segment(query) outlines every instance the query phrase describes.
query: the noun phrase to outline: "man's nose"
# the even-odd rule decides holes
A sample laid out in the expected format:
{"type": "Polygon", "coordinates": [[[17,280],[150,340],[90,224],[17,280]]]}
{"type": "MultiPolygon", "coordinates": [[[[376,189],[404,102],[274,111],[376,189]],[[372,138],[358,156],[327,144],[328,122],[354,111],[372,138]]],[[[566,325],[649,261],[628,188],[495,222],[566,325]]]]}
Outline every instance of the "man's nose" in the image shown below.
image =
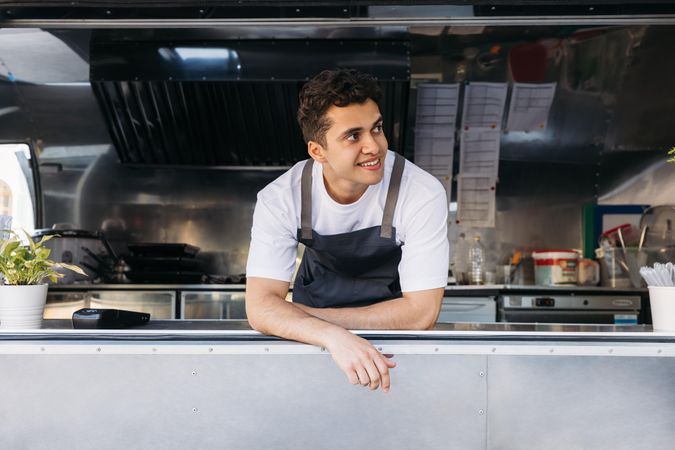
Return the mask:
{"type": "Polygon", "coordinates": [[[361,149],[362,153],[368,154],[373,153],[379,153],[379,146],[375,138],[372,135],[368,134],[361,140],[362,145],[361,149]]]}

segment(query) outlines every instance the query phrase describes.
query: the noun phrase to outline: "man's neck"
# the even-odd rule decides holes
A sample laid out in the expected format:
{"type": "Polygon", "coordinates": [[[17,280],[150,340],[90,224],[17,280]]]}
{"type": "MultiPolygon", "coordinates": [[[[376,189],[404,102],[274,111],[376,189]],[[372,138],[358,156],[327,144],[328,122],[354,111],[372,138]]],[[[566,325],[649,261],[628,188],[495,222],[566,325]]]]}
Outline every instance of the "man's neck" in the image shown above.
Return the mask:
{"type": "Polygon", "coordinates": [[[355,202],[361,198],[368,188],[368,185],[354,183],[347,180],[336,178],[326,171],[324,169],[323,179],[326,190],[329,196],[335,201],[340,204],[350,204],[355,202]]]}

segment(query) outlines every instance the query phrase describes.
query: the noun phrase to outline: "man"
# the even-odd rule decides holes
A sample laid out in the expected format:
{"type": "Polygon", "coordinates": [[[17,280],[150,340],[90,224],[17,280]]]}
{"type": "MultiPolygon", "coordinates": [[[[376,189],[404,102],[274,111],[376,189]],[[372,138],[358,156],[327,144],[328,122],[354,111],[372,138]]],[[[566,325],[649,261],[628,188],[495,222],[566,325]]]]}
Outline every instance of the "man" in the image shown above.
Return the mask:
{"type": "Polygon", "coordinates": [[[298,118],[311,159],[297,164],[259,192],[253,219],[252,237],[247,267],[246,310],[250,325],[260,332],[325,347],[351,383],[389,392],[390,370],[396,365],[367,341],[351,333],[347,329],[428,329],[434,326],[447,282],[449,255],[447,236],[447,199],[441,184],[433,177],[388,149],[378,103],[382,94],[376,82],[370,75],[342,69],[322,72],[304,85],[300,95],[298,118]],[[298,243],[305,244],[305,251],[294,283],[292,303],[285,300],[295,265],[298,243]]]}

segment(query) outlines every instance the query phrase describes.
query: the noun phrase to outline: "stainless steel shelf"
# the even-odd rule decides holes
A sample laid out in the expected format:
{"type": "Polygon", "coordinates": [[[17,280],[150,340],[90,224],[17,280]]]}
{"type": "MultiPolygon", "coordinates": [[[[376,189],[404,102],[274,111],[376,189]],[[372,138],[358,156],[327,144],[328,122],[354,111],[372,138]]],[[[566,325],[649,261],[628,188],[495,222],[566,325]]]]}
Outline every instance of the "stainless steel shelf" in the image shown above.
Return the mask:
{"type": "Polygon", "coordinates": [[[217,290],[232,291],[241,291],[245,290],[245,284],[92,284],[73,284],[63,285],[57,284],[48,286],[50,291],[65,291],[98,290],[147,290],[149,291],[158,290],[195,291],[193,290],[213,291],[217,290]]]}

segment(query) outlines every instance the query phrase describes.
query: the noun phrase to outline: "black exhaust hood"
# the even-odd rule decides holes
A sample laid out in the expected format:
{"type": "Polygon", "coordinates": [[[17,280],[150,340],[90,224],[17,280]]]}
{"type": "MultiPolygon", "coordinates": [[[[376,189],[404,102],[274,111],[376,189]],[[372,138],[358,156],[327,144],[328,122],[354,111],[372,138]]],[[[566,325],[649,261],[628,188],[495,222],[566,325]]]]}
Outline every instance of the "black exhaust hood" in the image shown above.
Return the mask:
{"type": "MultiPolygon", "coordinates": [[[[183,39],[134,41],[107,38],[111,32],[94,31],[90,49],[90,81],[104,115],[120,161],[125,164],[188,166],[287,166],[307,157],[305,145],[295,118],[298,104],[298,94],[303,82],[325,68],[348,67],[371,73],[378,78],[385,94],[381,106],[390,147],[402,152],[409,90],[408,42],[401,40],[278,40],[207,41],[185,38],[186,32],[180,33],[183,39]]],[[[139,36],[136,29],[128,35],[139,36]]]]}
{"type": "Polygon", "coordinates": [[[674,14],[675,6],[671,0],[457,0],[453,1],[431,0],[274,0],[202,0],[198,2],[185,0],[179,1],[150,0],[138,1],[127,0],[117,1],[95,0],[32,0],[26,1],[0,0],[0,20],[63,20],[68,21],[91,20],[192,20],[266,18],[271,19],[291,19],[322,18],[345,19],[373,17],[370,8],[378,8],[378,14],[390,8],[397,17],[419,17],[416,7],[441,7],[433,17],[457,17],[456,10],[447,15],[446,7],[471,7],[471,16],[496,16],[500,17],[515,16],[625,15],[642,14],[674,14]]]}

